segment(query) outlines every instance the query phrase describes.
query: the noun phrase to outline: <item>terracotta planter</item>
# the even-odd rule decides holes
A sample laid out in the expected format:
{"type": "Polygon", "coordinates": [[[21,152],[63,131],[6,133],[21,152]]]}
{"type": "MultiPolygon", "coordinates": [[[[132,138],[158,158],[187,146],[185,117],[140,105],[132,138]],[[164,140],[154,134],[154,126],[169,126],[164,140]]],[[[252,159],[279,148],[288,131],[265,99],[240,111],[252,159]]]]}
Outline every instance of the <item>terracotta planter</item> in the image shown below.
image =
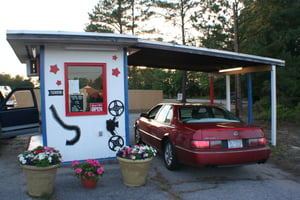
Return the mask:
{"type": "Polygon", "coordinates": [[[47,167],[38,167],[25,165],[21,165],[22,168],[25,176],[28,194],[31,196],[35,197],[39,197],[43,195],[49,195],[53,193],[56,175],[57,169],[60,165],[55,165],[47,167]]]}
{"type": "Polygon", "coordinates": [[[89,179],[84,180],[82,177],[81,182],[83,187],[87,189],[92,189],[96,187],[97,183],[97,181],[89,179]]]}
{"type": "Polygon", "coordinates": [[[145,185],[147,176],[148,170],[150,163],[152,160],[152,158],[147,159],[143,160],[131,160],[118,157],[117,156],[118,162],[119,162],[122,174],[123,182],[126,186],[133,187],[135,187],[145,185]]]}

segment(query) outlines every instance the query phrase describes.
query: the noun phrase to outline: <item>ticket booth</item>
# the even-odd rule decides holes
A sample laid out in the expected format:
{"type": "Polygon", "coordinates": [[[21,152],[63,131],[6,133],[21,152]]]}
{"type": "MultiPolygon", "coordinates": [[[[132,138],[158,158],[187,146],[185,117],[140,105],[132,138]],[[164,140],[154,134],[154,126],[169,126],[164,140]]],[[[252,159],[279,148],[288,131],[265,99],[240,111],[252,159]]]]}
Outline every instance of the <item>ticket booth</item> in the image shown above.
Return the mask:
{"type": "Polygon", "coordinates": [[[45,32],[8,32],[8,36],[14,38],[9,41],[22,63],[27,63],[28,76],[39,76],[40,80],[41,106],[42,131],[43,145],[54,147],[60,150],[66,163],[73,160],[98,159],[111,159],[115,158],[117,149],[129,143],[127,82],[127,52],[126,47],[136,41],[137,37],[131,36],[105,34],[83,33],[79,35],[75,33],[45,32]]]}

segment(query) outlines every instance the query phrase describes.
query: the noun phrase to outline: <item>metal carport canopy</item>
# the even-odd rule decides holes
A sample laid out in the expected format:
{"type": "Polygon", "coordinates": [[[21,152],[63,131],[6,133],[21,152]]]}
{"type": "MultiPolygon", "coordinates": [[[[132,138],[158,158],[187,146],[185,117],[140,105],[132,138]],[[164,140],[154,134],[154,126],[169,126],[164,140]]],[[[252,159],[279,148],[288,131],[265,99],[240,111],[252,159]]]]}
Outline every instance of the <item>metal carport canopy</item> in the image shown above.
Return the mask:
{"type": "MultiPolygon", "coordinates": [[[[128,64],[135,66],[143,66],[161,68],[177,69],[194,71],[198,71],[210,73],[228,74],[246,73],[253,72],[271,70],[271,135],[272,145],[276,147],[276,128],[277,124],[276,119],[277,114],[276,111],[276,66],[280,67],[285,65],[285,61],[277,59],[251,55],[226,51],[179,45],[142,40],[138,39],[137,43],[130,46],[128,50],[128,64]],[[222,73],[219,73],[219,70],[232,68],[241,67],[241,70],[222,73]]],[[[230,84],[226,80],[226,93],[228,93],[228,88],[230,84]]],[[[225,79],[229,81],[229,76],[225,79]]],[[[226,98],[228,100],[229,93],[226,98]]]]}
{"type": "Polygon", "coordinates": [[[239,73],[270,70],[272,65],[279,66],[284,66],[285,62],[282,60],[258,56],[251,55],[219,50],[205,48],[186,46],[160,42],[156,42],[138,39],[138,42],[128,47],[128,64],[135,66],[143,66],[159,68],[164,68],[185,70],[206,72],[215,73],[222,69],[238,67],[243,67],[243,70],[239,71],[239,73]]]}

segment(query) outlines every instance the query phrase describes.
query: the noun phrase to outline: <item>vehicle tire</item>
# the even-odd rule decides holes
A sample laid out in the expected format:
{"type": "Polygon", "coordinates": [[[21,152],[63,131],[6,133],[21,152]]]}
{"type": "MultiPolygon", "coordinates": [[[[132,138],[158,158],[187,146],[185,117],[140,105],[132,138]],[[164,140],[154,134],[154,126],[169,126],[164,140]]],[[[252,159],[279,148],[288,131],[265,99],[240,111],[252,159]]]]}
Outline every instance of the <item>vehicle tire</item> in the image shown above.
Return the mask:
{"type": "Polygon", "coordinates": [[[143,143],[142,139],[138,130],[138,126],[136,125],[134,129],[134,135],[135,143],[138,144],[143,144],[143,143]]]}
{"type": "Polygon", "coordinates": [[[179,166],[177,161],[176,154],[174,148],[174,147],[170,140],[168,140],[164,143],[163,150],[163,155],[164,161],[166,168],[170,170],[174,170],[178,168],[179,166]]]}

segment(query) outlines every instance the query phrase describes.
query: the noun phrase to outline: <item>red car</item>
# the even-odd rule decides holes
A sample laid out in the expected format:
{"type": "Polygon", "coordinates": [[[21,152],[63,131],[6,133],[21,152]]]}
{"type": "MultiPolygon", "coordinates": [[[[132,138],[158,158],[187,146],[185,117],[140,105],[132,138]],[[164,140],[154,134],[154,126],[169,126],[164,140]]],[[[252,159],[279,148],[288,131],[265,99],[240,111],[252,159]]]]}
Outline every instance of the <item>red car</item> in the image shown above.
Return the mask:
{"type": "Polygon", "coordinates": [[[145,143],[157,149],[163,156],[166,167],[171,170],[177,168],[179,164],[183,163],[198,166],[212,166],[237,165],[255,163],[264,163],[268,158],[270,153],[270,149],[266,144],[266,139],[265,134],[261,128],[245,124],[230,112],[217,106],[201,104],[163,103],[155,106],[148,113],[142,113],[136,121],[134,126],[136,143],[145,143]]]}

